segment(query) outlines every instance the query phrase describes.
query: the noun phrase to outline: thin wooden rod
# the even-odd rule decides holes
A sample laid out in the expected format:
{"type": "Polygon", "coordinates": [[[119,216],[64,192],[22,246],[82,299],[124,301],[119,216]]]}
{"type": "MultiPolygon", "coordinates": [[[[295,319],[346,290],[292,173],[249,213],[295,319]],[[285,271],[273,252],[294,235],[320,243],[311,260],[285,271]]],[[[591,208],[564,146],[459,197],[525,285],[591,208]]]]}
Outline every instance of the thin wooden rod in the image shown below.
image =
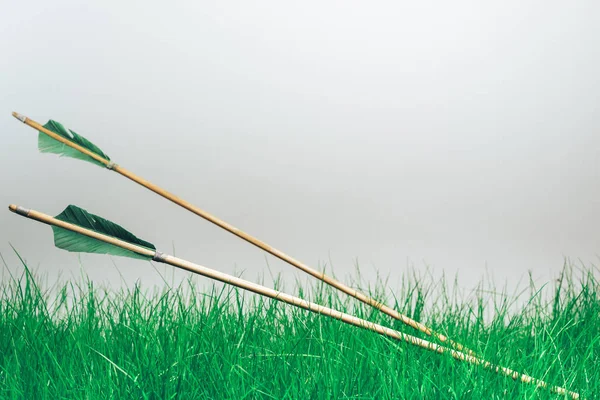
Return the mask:
{"type": "MultiPolygon", "coordinates": [[[[348,324],[355,326],[441,354],[449,353],[455,359],[480,366],[524,383],[533,384],[561,395],[566,395],[574,399],[579,399],[579,394],[557,386],[551,386],[546,382],[504,367],[496,365],[477,357],[395,330],[386,327],[331,308],[326,307],[243,279],[196,264],[180,258],[160,253],[159,261],[215,280],[310,311],[336,319],[348,324]]],[[[66,222],[37,211],[10,204],[9,207],[10,211],[34,220],[59,227],[106,242],[142,255],[152,257],[159,252],[137,245],[66,222]]]]}
{"type": "MultiPolygon", "coordinates": [[[[212,223],[276,257],[341,291],[369,305],[419,331],[436,338],[443,343],[447,342],[455,349],[476,356],[474,352],[462,345],[420,323],[363,293],[317,270],[237,228],[156,185],[118,165],[112,165],[111,169],[131,180],[212,223]]],[[[97,161],[107,166],[111,162],[49,130],[37,122],[13,111],[13,116],[31,127],[46,134],[54,139],[87,155],[97,161]]]]}

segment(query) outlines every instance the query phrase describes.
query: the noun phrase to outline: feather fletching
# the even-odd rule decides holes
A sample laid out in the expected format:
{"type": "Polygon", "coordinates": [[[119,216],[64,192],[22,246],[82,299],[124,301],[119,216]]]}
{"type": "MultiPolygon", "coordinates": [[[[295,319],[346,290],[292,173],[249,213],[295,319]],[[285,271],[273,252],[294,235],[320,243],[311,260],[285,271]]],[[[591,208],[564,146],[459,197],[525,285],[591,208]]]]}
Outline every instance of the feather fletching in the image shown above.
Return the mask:
{"type": "MultiPolygon", "coordinates": [[[[157,250],[154,245],[137,237],[122,227],[112,222],[98,216],[92,214],[74,205],[69,205],[63,212],[54,218],[103,234],[137,245],[153,250],[157,250]]],[[[83,252],[115,255],[147,260],[151,258],[90,237],[58,227],[53,226],[54,238],[56,247],[73,252],[83,252]]]]}
{"type": "MultiPolygon", "coordinates": [[[[38,148],[40,152],[60,154],[58,155],[84,160],[103,167],[106,166],[91,157],[56,140],[44,133],[40,131],[38,135],[38,148]]],[[[43,127],[88,150],[109,161],[111,160],[102,150],[88,140],[69,129],[65,128],[61,123],[52,120],[49,120],[43,127]]]]}

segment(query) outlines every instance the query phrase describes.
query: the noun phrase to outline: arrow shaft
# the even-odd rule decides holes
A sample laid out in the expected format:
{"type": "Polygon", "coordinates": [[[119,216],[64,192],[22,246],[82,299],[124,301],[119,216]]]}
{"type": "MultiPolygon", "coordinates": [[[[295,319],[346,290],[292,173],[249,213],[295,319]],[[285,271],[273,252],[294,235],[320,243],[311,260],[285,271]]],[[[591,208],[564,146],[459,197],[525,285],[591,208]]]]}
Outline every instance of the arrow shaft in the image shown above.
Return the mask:
{"type": "MultiPolygon", "coordinates": [[[[449,353],[454,359],[480,366],[524,383],[534,384],[539,387],[548,388],[556,394],[567,395],[573,399],[579,399],[579,394],[557,386],[551,386],[546,382],[504,367],[493,364],[478,357],[431,342],[357,317],[346,313],[314,303],[286,293],[270,288],[176,257],[160,253],[160,262],[204,276],[261,295],[319,314],[339,320],[347,324],[355,326],[441,354],[449,353]]],[[[154,256],[159,252],[137,245],[66,222],[57,219],[41,212],[21,208],[11,204],[8,209],[18,214],[37,221],[72,231],[125,249],[146,256],[154,256]]]]}

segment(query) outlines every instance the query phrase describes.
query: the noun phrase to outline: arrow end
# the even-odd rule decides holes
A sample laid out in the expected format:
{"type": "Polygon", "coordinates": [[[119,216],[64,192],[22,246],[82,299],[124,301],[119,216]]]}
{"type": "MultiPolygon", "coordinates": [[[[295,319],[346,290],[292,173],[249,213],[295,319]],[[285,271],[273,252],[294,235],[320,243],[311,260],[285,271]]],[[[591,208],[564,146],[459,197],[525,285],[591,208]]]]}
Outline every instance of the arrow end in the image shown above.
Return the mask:
{"type": "Polygon", "coordinates": [[[30,215],[29,214],[31,210],[25,208],[21,206],[13,205],[15,204],[10,204],[9,206],[9,210],[12,212],[26,217],[30,215]]]}
{"type": "Polygon", "coordinates": [[[24,123],[26,122],[27,118],[27,117],[16,112],[12,112],[13,117],[14,117],[24,123]]]}

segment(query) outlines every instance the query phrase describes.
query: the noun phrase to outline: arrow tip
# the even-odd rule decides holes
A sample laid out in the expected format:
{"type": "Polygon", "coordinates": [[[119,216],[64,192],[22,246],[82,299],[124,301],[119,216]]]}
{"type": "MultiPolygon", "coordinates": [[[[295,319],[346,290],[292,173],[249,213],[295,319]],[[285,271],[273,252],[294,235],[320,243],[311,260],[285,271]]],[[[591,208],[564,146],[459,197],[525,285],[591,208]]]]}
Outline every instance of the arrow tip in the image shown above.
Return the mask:
{"type": "Polygon", "coordinates": [[[14,117],[24,123],[26,122],[27,118],[27,117],[16,112],[12,112],[13,117],[14,117]]]}

